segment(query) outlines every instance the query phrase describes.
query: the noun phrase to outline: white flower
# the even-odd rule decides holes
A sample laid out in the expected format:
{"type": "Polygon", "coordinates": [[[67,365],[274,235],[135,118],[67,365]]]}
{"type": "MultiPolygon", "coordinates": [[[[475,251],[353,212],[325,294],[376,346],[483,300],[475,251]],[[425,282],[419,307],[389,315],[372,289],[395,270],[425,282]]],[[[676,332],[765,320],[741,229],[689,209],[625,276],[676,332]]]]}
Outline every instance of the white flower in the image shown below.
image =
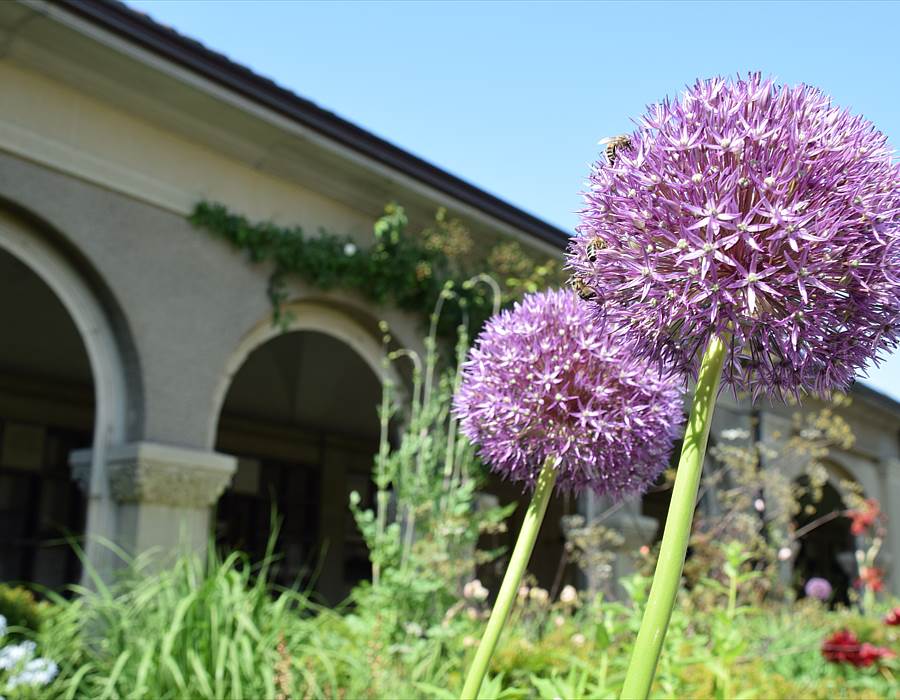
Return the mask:
{"type": "Polygon", "coordinates": [[[407,634],[416,637],[421,637],[424,632],[422,626],[414,622],[410,622],[405,625],[404,628],[407,634]]]}
{"type": "Polygon", "coordinates": [[[583,646],[586,642],[585,636],[581,633],[575,633],[571,638],[571,643],[575,646],[583,646]]]}
{"type": "Polygon", "coordinates": [[[358,250],[357,246],[353,242],[349,242],[344,245],[343,250],[344,254],[349,257],[355,255],[358,250]]]}
{"type": "Polygon", "coordinates": [[[754,502],[754,508],[759,512],[763,512],[766,506],[764,500],[761,498],[757,498],[754,502]]]}
{"type": "Polygon", "coordinates": [[[792,551],[790,547],[785,546],[779,549],[777,556],[780,561],[785,561],[789,560],[792,556],[792,551]]]}
{"type": "Polygon", "coordinates": [[[562,590],[560,594],[559,599],[563,604],[568,605],[576,603],[578,599],[578,594],[573,585],[566,585],[562,590]]]}
{"type": "Polygon", "coordinates": [[[463,589],[463,594],[464,598],[479,601],[483,601],[487,599],[489,592],[482,584],[479,579],[476,578],[466,584],[463,589]]]}
{"type": "Polygon", "coordinates": [[[0,669],[5,670],[10,670],[16,667],[23,661],[31,657],[35,650],[36,646],[35,642],[31,641],[26,641],[19,644],[8,646],[0,649],[0,669]]]}
{"type": "Polygon", "coordinates": [[[565,624],[565,620],[564,616],[560,615],[556,615],[554,618],[554,625],[557,627],[561,627],[565,624]]]}
{"type": "Polygon", "coordinates": [[[522,601],[526,600],[529,596],[530,590],[528,586],[524,585],[519,588],[518,593],[518,598],[522,601]]]}
{"type": "Polygon", "coordinates": [[[54,679],[58,672],[58,667],[56,663],[49,659],[41,657],[27,662],[23,670],[18,674],[9,678],[7,685],[8,689],[12,689],[19,685],[26,685],[36,687],[46,686],[54,679]]]}
{"type": "Polygon", "coordinates": [[[742,429],[729,429],[723,430],[720,434],[722,439],[729,440],[735,440],[746,439],[750,437],[749,431],[742,429]]]}

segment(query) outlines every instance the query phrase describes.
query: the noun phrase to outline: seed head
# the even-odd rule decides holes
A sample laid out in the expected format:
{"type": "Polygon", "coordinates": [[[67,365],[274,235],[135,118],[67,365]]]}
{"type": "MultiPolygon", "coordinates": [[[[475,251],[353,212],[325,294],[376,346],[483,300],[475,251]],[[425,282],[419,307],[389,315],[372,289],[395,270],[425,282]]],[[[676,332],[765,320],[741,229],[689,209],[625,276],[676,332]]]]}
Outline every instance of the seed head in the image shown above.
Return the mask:
{"type": "Polygon", "coordinates": [[[557,486],[563,491],[581,491],[587,488],[614,498],[646,490],[664,468],[683,418],[678,378],[662,374],[647,361],[635,358],[628,347],[612,344],[603,329],[593,321],[591,308],[569,289],[532,294],[487,322],[462,369],[461,386],[455,397],[455,410],[461,421],[461,431],[479,446],[480,455],[495,472],[532,488],[546,458],[558,459],[557,486]]]}
{"type": "Polygon", "coordinates": [[[713,334],[728,339],[724,381],[735,389],[774,396],[846,389],[856,372],[895,348],[900,339],[900,164],[894,164],[885,137],[869,121],[834,105],[828,96],[810,86],[779,86],[755,73],[744,79],[698,81],[676,101],[663,101],[642,118],[627,147],[618,148],[615,170],[598,163],[592,171],[577,236],[570,245],[568,265],[590,291],[596,318],[634,345],[635,351],[687,377],[696,377],[704,347],[713,334]],[[591,262],[584,254],[586,240],[601,241],[591,262]],[[635,187],[637,196],[625,198],[616,193],[635,187]],[[653,187],[638,186],[649,181],[661,183],[653,187]],[[700,183],[692,176],[704,172],[700,183]]]}

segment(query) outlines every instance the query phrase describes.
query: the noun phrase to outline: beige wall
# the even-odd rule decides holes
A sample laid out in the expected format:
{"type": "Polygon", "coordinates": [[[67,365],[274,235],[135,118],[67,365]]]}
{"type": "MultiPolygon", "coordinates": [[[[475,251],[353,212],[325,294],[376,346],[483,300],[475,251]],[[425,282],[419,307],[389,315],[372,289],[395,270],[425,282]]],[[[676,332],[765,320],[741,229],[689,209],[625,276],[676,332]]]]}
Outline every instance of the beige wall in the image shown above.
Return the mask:
{"type": "Polygon", "coordinates": [[[299,224],[314,233],[320,227],[361,236],[370,235],[374,211],[355,210],[317,193],[266,173],[261,166],[270,151],[278,151],[278,143],[259,144],[257,152],[247,153],[250,162],[237,160],[140,118],[123,109],[94,99],[71,87],[33,72],[0,61],[0,80],[5,96],[0,102],[0,145],[1,149],[176,214],[186,215],[201,198],[222,202],[252,218],[271,219],[280,223],[299,224]]]}
{"type": "MultiPolygon", "coordinates": [[[[45,221],[44,234],[78,252],[71,257],[86,278],[100,278],[98,293],[117,318],[122,347],[134,349],[130,368],[144,396],[130,396],[130,411],[135,415],[128,437],[196,447],[207,447],[210,411],[230,358],[246,336],[270,315],[271,305],[265,293],[269,270],[252,265],[225,244],[193,229],[183,217],[52,171],[13,156],[0,154],[0,197],[45,221]]],[[[378,338],[373,323],[384,316],[389,319],[400,341],[415,345],[420,332],[418,320],[389,309],[378,309],[350,295],[318,293],[297,283],[291,290],[295,299],[318,300],[323,306],[348,308],[369,319],[372,338],[378,338]]]]}

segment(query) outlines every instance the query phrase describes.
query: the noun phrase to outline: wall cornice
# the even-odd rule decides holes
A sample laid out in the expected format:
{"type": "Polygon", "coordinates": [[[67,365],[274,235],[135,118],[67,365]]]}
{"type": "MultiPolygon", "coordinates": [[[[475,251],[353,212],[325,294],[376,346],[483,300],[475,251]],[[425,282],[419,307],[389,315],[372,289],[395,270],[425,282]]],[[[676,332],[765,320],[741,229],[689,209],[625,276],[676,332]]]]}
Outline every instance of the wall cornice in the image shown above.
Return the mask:
{"type": "MultiPolygon", "coordinates": [[[[368,134],[368,140],[419,167],[428,177],[417,178],[397,165],[364,153],[277,108],[177,62],[87,18],[77,3],[62,4],[25,0],[19,3],[0,4],[0,32],[16,25],[25,10],[34,16],[8,40],[7,57],[16,65],[42,74],[78,91],[236,161],[258,172],[299,185],[352,208],[370,221],[388,200],[401,200],[413,219],[429,220],[438,205],[449,206],[478,233],[490,236],[500,234],[515,237],[533,249],[559,256],[566,241],[565,233],[368,134]],[[436,177],[456,185],[465,198],[429,182],[436,177]],[[484,209],[472,203],[480,198],[486,201],[484,209]],[[506,220],[525,221],[520,228],[506,220]],[[494,209],[504,216],[488,213],[494,209]]],[[[248,196],[247,206],[219,192],[193,193],[193,202],[202,198],[228,202],[232,208],[254,218],[273,218],[282,214],[279,210],[258,211],[248,196]]],[[[115,3],[95,3],[91,5],[98,13],[115,3]]],[[[115,189],[120,181],[110,176],[102,183],[115,189]]],[[[327,113],[310,104],[310,111],[327,113]]],[[[346,123],[349,130],[366,132],[346,123]]],[[[131,184],[129,194],[141,189],[131,184]]],[[[345,122],[331,115],[336,124],[345,122]]]]}

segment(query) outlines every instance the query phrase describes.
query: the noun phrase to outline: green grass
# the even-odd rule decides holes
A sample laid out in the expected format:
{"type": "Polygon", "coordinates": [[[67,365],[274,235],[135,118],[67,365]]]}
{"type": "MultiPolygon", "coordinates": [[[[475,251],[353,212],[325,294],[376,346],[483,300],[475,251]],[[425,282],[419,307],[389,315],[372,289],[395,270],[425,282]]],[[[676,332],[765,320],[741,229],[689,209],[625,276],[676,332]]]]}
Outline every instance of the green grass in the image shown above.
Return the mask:
{"type": "MultiPolygon", "coordinates": [[[[353,603],[337,610],[321,608],[300,591],[271,589],[266,567],[253,568],[239,553],[204,564],[198,557],[182,556],[172,567],[155,573],[137,564],[113,586],[98,585],[70,600],[56,599],[36,637],[40,653],[59,662],[60,676],[39,698],[121,698],[362,698],[451,697],[458,693],[477,637],[484,623],[484,604],[465,600],[437,622],[422,628],[414,618],[398,625],[383,590],[379,595],[380,606],[368,606],[364,588],[353,603]]],[[[829,612],[819,606],[748,608],[724,627],[722,611],[697,609],[686,597],[675,611],[653,697],[685,698],[896,698],[896,659],[876,668],[856,669],[825,663],[818,650],[824,636],[835,629],[849,626],[867,639],[899,651],[897,628],[886,628],[877,617],[829,612]]],[[[558,602],[518,604],[494,661],[483,698],[617,697],[639,617],[631,604],[597,600],[572,608],[558,602]]],[[[643,586],[634,586],[639,601],[643,586]]]]}

